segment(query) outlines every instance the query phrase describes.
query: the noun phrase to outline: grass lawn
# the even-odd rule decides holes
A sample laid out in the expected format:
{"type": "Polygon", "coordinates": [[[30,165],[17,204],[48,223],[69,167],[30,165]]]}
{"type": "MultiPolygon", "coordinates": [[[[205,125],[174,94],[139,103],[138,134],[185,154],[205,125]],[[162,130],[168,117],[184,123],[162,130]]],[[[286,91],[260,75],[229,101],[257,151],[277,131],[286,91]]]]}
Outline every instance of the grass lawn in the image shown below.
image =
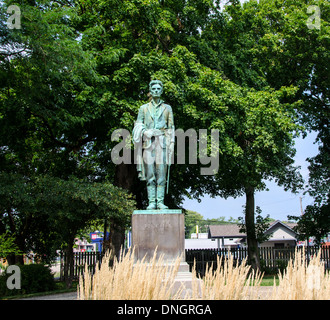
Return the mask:
{"type": "Polygon", "coordinates": [[[260,285],[261,286],[273,286],[274,284],[274,279],[275,277],[276,284],[278,287],[279,283],[278,275],[264,275],[264,276],[260,285]]]}

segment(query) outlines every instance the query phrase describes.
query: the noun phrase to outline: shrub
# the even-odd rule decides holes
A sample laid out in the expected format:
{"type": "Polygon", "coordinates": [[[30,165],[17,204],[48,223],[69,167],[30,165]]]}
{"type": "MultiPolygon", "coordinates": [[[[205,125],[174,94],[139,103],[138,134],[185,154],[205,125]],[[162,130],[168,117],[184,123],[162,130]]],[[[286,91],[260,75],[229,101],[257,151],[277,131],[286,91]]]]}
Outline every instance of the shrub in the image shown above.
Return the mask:
{"type": "Polygon", "coordinates": [[[40,292],[51,291],[55,289],[55,283],[53,275],[49,267],[41,264],[30,264],[28,265],[20,265],[21,279],[21,289],[13,289],[11,290],[7,288],[7,280],[10,275],[5,271],[1,274],[0,279],[0,296],[9,296],[21,294],[27,294],[40,292]]]}
{"type": "Polygon", "coordinates": [[[277,273],[275,269],[271,267],[266,265],[266,261],[264,259],[260,259],[260,268],[261,272],[262,272],[268,275],[272,274],[276,274],[277,273]]]}
{"type": "Polygon", "coordinates": [[[277,267],[277,271],[281,273],[283,273],[287,267],[288,266],[288,262],[289,261],[285,260],[278,259],[276,263],[277,267]]]}

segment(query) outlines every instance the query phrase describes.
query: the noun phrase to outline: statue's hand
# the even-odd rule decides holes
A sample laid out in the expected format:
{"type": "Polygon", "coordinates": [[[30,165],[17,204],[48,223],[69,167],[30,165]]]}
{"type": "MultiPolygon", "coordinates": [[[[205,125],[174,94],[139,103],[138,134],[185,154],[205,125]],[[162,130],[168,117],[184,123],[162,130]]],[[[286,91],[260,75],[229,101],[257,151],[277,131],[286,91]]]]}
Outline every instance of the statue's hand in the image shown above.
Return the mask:
{"type": "Polygon", "coordinates": [[[157,129],[152,129],[153,131],[153,135],[155,136],[159,136],[163,134],[161,130],[157,129]]]}
{"type": "Polygon", "coordinates": [[[144,136],[149,139],[151,139],[151,138],[153,135],[153,129],[148,129],[144,131],[144,136]]]}

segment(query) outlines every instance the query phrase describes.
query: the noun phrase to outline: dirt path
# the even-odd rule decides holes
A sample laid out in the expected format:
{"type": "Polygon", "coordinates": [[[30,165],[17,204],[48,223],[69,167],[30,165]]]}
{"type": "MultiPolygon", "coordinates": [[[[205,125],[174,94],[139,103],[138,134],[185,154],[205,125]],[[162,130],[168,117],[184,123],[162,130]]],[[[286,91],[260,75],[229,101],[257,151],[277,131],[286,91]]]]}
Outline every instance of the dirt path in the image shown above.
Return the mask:
{"type": "MultiPolygon", "coordinates": [[[[273,288],[272,286],[260,286],[257,293],[257,300],[269,300],[272,292],[273,288]]],[[[253,300],[253,296],[252,294],[252,298],[253,300]]]]}

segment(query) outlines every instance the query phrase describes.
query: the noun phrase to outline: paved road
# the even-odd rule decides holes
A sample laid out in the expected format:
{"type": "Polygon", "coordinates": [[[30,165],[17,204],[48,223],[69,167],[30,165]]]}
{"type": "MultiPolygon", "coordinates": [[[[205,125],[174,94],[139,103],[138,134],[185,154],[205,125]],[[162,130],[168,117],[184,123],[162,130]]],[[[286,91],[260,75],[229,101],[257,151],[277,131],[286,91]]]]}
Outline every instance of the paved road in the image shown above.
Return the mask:
{"type": "MultiPolygon", "coordinates": [[[[52,295],[40,296],[18,299],[21,300],[77,300],[77,293],[75,292],[71,292],[69,293],[56,294],[52,295]]],[[[258,298],[261,300],[269,298],[273,287],[260,287],[259,290],[258,298]]]]}
{"type": "Polygon", "coordinates": [[[27,298],[22,298],[18,300],[77,300],[77,292],[70,292],[68,293],[56,294],[52,295],[40,296],[31,297],[27,298]]]}

